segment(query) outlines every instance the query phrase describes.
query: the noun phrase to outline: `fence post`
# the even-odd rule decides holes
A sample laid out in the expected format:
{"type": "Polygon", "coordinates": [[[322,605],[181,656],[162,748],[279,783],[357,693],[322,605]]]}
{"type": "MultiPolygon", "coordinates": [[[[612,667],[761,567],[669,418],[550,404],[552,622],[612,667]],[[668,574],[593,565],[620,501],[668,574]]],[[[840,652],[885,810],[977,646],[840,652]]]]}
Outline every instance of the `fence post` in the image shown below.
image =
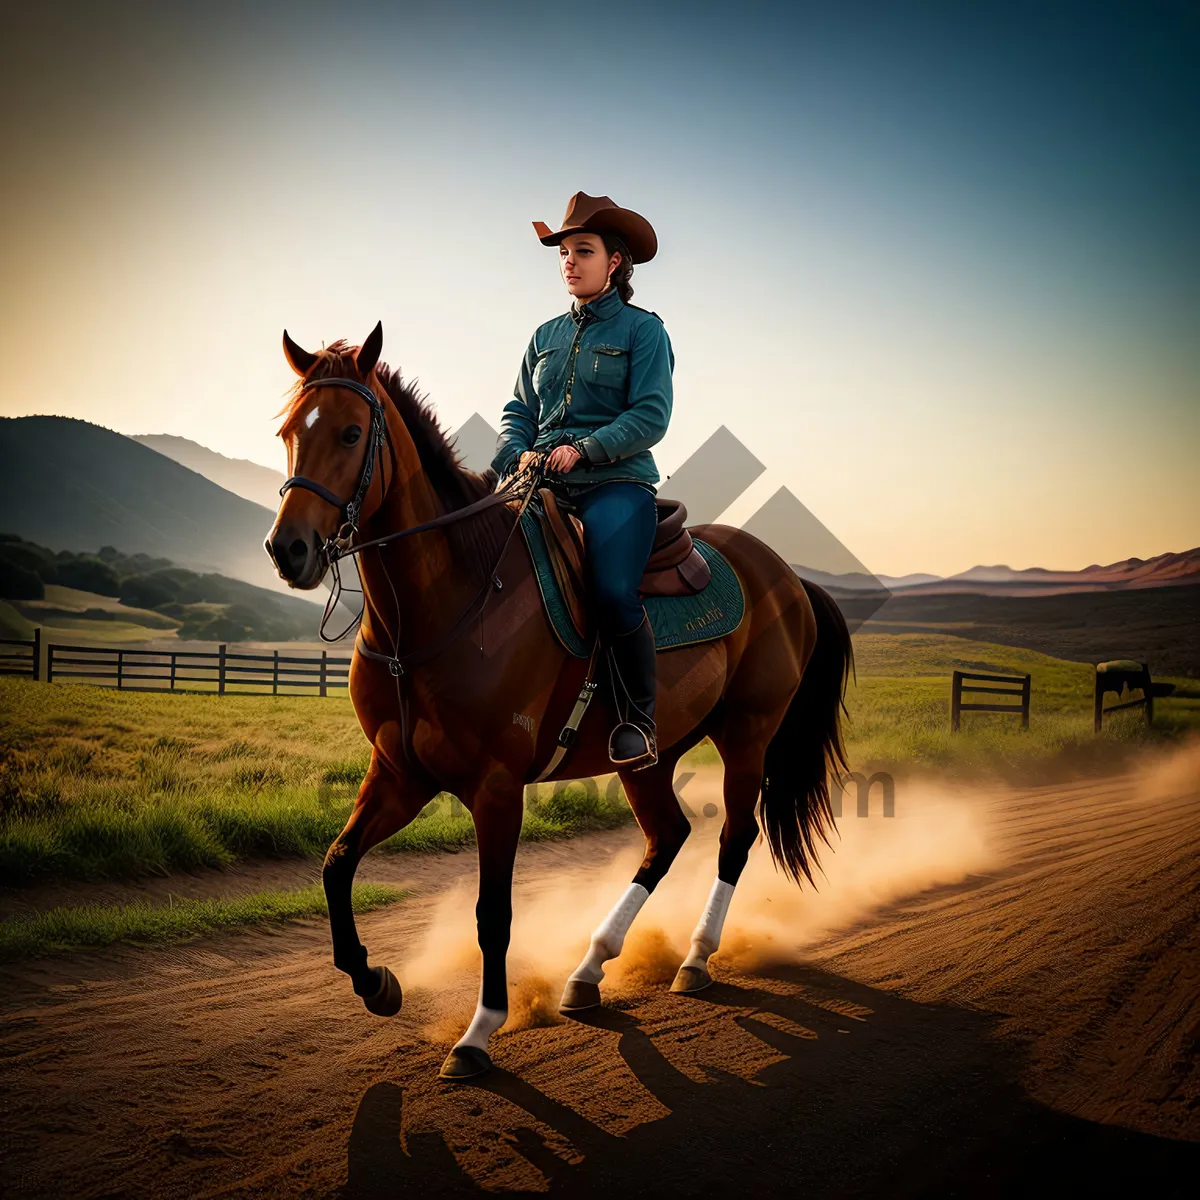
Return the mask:
{"type": "Polygon", "coordinates": [[[954,670],[952,677],[952,698],[951,721],[952,731],[959,731],[960,715],[962,680],[962,671],[954,670]]]}
{"type": "Polygon", "coordinates": [[[46,682],[51,684],[53,677],[53,666],[54,646],[52,643],[48,643],[46,648],[47,652],[47,663],[46,682]]]}
{"type": "Polygon", "coordinates": [[[272,694],[278,696],[279,678],[279,652],[276,648],[274,651],[273,672],[273,689],[272,694]]]}
{"type": "Polygon", "coordinates": [[[123,690],[123,650],[118,650],[117,655],[117,690],[123,690]]]}
{"type": "Polygon", "coordinates": [[[170,657],[170,690],[175,691],[176,681],[177,659],[175,652],[171,652],[170,657]]]}
{"type": "Polygon", "coordinates": [[[1022,694],[1022,729],[1029,729],[1030,713],[1031,689],[1031,674],[1026,674],[1023,681],[1022,694]]]}
{"type": "Polygon", "coordinates": [[[226,664],[227,644],[223,643],[219,645],[218,656],[218,695],[224,695],[226,690],[226,664]]]}
{"type": "Polygon", "coordinates": [[[322,697],[327,697],[327,670],[328,652],[323,649],[321,658],[319,695],[322,697]]]}
{"type": "Polygon", "coordinates": [[[34,682],[40,681],[41,647],[41,638],[42,630],[40,626],[34,629],[33,640],[33,651],[32,678],[34,682]]]}

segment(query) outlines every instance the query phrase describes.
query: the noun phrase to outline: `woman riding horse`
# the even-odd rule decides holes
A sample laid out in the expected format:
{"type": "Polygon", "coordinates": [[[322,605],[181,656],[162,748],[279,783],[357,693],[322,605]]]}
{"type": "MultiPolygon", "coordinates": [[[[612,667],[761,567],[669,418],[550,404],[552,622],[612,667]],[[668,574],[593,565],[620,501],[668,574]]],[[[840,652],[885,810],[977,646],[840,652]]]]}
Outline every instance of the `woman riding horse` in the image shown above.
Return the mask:
{"type": "MultiPolygon", "coordinates": [[[[284,333],[285,357],[299,378],[281,429],[290,465],[279,510],[265,545],[283,580],[311,591],[351,555],[360,565],[364,606],[349,677],[349,692],[372,755],[354,807],[322,864],[336,967],[347,974],[368,1012],[390,1017],[403,1005],[400,983],[386,966],[370,964],[355,923],[352,882],[363,855],[412,822],[441,791],[457,796],[472,814],[480,856],[477,922],[483,970],[475,1015],[442,1066],[442,1079],[467,1080],[490,1068],[489,1042],[508,1017],[507,955],[511,931],[514,862],[524,819],[527,783],[602,775],[625,739],[616,704],[597,698],[613,719],[580,724],[569,755],[546,773],[579,684],[578,663],[555,638],[530,556],[520,542],[520,520],[541,473],[496,492],[496,472],[470,472],[422,397],[381,359],[382,324],[358,348],[339,341],[310,353],[284,333]]],[[[654,524],[652,483],[657,477],[646,449],[660,434],[670,410],[670,348],[657,318],[623,301],[621,267],[654,251],[653,235],[639,241],[640,217],[624,224],[562,233],[564,274],[586,299],[570,314],[537,330],[508,421],[509,455],[550,445],[559,484],[598,483],[582,495],[596,586],[621,599],[605,606],[647,747],[659,757],[640,771],[618,764],[617,773],[646,841],[646,854],[625,892],[592,935],[585,958],[565,983],[560,1008],[573,1014],[601,1004],[605,965],[619,955],[631,924],[680,851],[692,828],[674,790],[674,774],[683,754],[708,737],[722,757],[725,812],[714,884],[671,990],[690,995],[706,987],[732,896],[761,827],[774,860],[794,879],[811,878],[817,846],[832,824],[827,766],[847,770],[838,714],[854,655],[846,623],[830,594],[799,577],[775,551],[744,530],[713,523],[692,528],[735,571],[745,605],[738,626],[718,638],[672,648],[655,667],[653,640],[630,629],[641,608],[636,591],[654,524]],[[600,279],[585,266],[584,235],[604,246],[600,279]],[[578,470],[593,439],[608,458],[578,470]],[[657,681],[659,737],[649,722],[657,681]],[[570,401],[577,395],[589,419],[579,423],[570,401]],[[546,410],[545,431],[533,423],[546,410]]],[[[617,209],[601,197],[602,222],[615,222],[617,209]]]]}
{"type": "Polygon", "coordinates": [[[655,712],[656,664],[654,634],[637,589],[651,551],[657,522],[654,485],[660,478],[650,449],[665,433],[671,413],[674,355],[662,321],[656,314],[631,304],[633,264],[649,261],[658,250],[655,231],[642,215],[579,191],[570,200],[561,227],[555,232],[539,221],[533,224],[543,245],[558,246],[560,271],[573,301],[570,311],[537,327],[520,366],[514,397],[505,407],[493,466],[501,478],[525,469],[545,454],[546,484],[572,507],[584,529],[584,578],[606,654],[620,720],[609,736],[609,759],[618,766],[637,771],[657,763],[655,712]]]}

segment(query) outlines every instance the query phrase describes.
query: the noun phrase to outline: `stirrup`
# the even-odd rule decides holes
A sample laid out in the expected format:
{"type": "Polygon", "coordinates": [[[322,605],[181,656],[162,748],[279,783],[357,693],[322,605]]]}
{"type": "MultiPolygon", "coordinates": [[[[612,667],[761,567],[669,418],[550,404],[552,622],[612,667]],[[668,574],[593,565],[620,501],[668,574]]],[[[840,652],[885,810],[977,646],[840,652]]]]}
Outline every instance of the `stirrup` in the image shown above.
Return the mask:
{"type": "Polygon", "coordinates": [[[610,734],[608,745],[609,758],[614,765],[631,770],[639,770],[655,765],[658,760],[655,731],[632,722],[623,722],[617,724],[610,734]],[[645,743],[647,749],[629,758],[620,759],[614,756],[614,742],[619,732],[625,728],[636,730],[645,743]]]}

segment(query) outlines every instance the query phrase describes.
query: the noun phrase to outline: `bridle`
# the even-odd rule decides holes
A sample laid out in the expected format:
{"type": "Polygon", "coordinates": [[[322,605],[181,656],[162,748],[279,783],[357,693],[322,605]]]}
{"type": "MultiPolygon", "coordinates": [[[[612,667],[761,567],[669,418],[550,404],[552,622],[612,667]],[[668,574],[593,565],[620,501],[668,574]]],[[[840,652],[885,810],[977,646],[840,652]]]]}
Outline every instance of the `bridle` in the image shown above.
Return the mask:
{"type": "Polygon", "coordinates": [[[434,657],[448,647],[481,614],[492,591],[500,591],[502,583],[497,572],[520,521],[543,476],[545,454],[531,467],[512,476],[500,489],[468,505],[422,523],[368,541],[355,544],[365,498],[372,483],[378,458],[382,490],[388,489],[383,476],[383,449],[386,444],[391,458],[393,481],[397,470],[396,452],[389,436],[383,402],[367,385],[346,377],[326,377],[304,383],[301,394],[324,387],[340,387],[352,391],[369,404],[371,416],[360,477],[352,499],[344,501],[324,485],[301,475],[288,478],[280,489],[280,496],[295,486],[312,492],[339,510],[340,526],[334,538],[324,542],[320,550],[335,578],[319,629],[321,640],[335,643],[361,622],[365,606],[344,630],[330,638],[325,629],[345,589],[341,583],[339,560],[354,557],[369,548],[377,548],[414,534],[453,523],[509,501],[521,494],[517,482],[529,476],[529,485],[522,495],[520,507],[488,578],[454,625],[438,639],[403,655],[399,651],[399,603],[395,590],[397,629],[391,656],[367,647],[360,628],[355,647],[365,658],[385,663],[396,680],[408,669],[434,657]]]}
{"type": "Polygon", "coordinates": [[[332,491],[319,482],[303,476],[290,476],[279,489],[281,496],[292,487],[299,487],[312,492],[339,510],[340,524],[334,543],[345,542],[347,546],[357,531],[363,504],[374,477],[376,460],[379,459],[382,482],[382,456],[385,443],[391,455],[394,476],[396,463],[394,447],[390,444],[383,403],[368,386],[353,379],[338,377],[327,377],[306,382],[300,390],[300,395],[324,387],[340,387],[354,392],[368,404],[371,415],[363,462],[357,487],[352,498],[344,502],[332,491]]]}

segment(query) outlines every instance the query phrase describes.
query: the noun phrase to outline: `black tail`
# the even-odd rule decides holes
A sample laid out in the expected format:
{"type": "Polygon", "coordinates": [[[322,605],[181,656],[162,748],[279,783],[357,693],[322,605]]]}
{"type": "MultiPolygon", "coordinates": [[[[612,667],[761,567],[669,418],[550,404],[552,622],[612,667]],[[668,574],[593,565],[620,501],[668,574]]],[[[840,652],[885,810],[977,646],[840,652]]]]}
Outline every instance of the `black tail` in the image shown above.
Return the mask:
{"type": "Polygon", "coordinates": [[[818,836],[829,845],[828,833],[833,824],[827,769],[849,771],[842,739],[839,709],[846,711],[844,700],[848,673],[854,669],[853,648],[846,622],[834,599],[818,585],[802,579],[818,623],[816,645],[781,724],[767,747],[761,793],[761,816],[774,862],[799,884],[801,873],[815,886],[811,870],[817,863],[815,841],[818,836]]]}

